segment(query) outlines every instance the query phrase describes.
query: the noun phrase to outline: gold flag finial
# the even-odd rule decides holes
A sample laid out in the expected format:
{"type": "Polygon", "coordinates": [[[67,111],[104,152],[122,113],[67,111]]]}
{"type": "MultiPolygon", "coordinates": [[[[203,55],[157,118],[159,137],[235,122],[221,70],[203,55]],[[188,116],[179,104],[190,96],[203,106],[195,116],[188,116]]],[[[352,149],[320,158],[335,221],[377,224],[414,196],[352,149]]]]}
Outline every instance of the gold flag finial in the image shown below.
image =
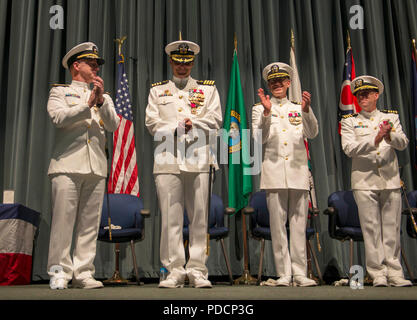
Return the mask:
{"type": "Polygon", "coordinates": [[[234,49],[237,53],[237,36],[235,31],[234,36],[234,49]]]}
{"type": "Polygon", "coordinates": [[[291,46],[294,50],[295,48],[295,39],[293,29],[291,29],[291,46]]]}
{"type": "Polygon", "coordinates": [[[347,49],[351,49],[351,42],[350,35],[349,31],[347,31],[347,49]]]}
{"type": "Polygon", "coordinates": [[[417,59],[417,52],[416,45],[416,41],[413,37],[412,42],[412,53],[415,59],[417,59]]]}
{"type": "Polygon", "coordinates": [[[114,41],[118,43],[118,51],[119,55],[122,55],[121,50],[122,45],[123,43],[127,38],[127,36],[123,36],[122,38],[118,38],[114,40],[114,41]]]}
{"type": "Polygon", "coordinates": [[[179,40],[182,41],[183,39],[182,38],[182,34],[180,30],[179,33],[179,40]]]}

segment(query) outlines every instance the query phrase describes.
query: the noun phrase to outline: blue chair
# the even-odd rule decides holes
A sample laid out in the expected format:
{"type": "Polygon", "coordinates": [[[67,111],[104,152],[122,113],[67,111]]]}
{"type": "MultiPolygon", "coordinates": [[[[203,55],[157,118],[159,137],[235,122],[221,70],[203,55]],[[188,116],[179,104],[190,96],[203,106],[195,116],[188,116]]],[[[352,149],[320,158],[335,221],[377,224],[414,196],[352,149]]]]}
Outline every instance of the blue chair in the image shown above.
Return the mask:
{"type": "Polygon", "coordinates": [[[119,243],[130,242],[131,249],[134,266],[134,270],[137,284],[140,284],[134,245],[136,241],[144,240],[145,230],[144,218],[149,216],[149,211],[143,209],[143,203],[141,198],[128,194],[108,194],[104,196],[102,213],[98,236],[99,241],[107,242],[116,244],[115,249],[116,259],[114,275],[107,282],[112,284],[126,282],[120,277],[119,266],[119,243]],[[108,214],[110,208],[111,225],[122,227],[120,229],[111,228],[111,240],[110,238],[108,214]]]}
{"type": "MultiPolygon", "coordinates": [[[[229,231],[228,227],[224,226],[224,216],[229,216],[236,211],[232,208],[224,208],[223,201],[218,195],[212,194],[211,200],[209,220],[209,230],[210,240],[215,240],[220,241],[223,253],[228,271],[230,284],[233,285],[233,278],[231,269],[230,264],[226,250],[224,242],[224,238],[228,236],[229,231]]],[[[189,222],[186,210],[184,210],[183,237],[186,249],[188,247],[189,233],[189,222]]]]}
{"type": "Polygon", "coordinates": [[[328,230],[330,238],[345,242],[343,241],[349,240],[350,244],[350,261],[349,270],[353,263],[353,245],[355,241],[363,242],[363,237],[358,214],[358,208],[353,196],[353,191],[338,191],[332,193],[328,198],[328,207],[323,213],[329,217],[328,224],[328,230]]]}
{"type": "MultiPolygon", "coordinates": [[[[353,242],[363,242],[363,236],[360,223],[357,204],[353,196],[353,191],[338,191],[332,193],[328,198],[328,207],[323,213],[329,217],[328,224],[328,229],[330,237],[343,242],[344,241],[349,240],[350,244],[350,263],[349,270],[353,263],[353,242]]],[[[401,247],[401,255],[411,278],[414,278],[408,264],[405,254],[401,247]]]]}
{"type": "Polygon", "coordinates": [[[417,222],[417,190],[415,190],[408,193],[407,194],[408,201],[412,212],[413,218],[412,218],[409,210],[407,206],[405,206],[405,208],[402,213],[407,216],[407,221],[406,228],[408,236],[414,239],[417,239],[417,231],[416,231],[414,226],[414,222],[417,222]]]}
{"type": "MultiPolygon", "coordinates": [[[[251,209],[245,211],[249,212],[250,220],[249,227],[252,238],[261,241],[261,251],[258,272],[257,284],[260,284],[262,275],[263,255],[264,257],[265,240],[271,240],[271,235],[269,213],[266,198],[266,191],[260,191],[252,194],[249,204],[251,209]]],[[[307,226],[306,233],[306,243],[308,251],[313,257],[316,269],[321,283],[323,282],[321,272],[318,263],[316,255],[310,243],[310,241],[314,236],[316,232],[313,228],[307,226]]],[[[287,236],[289,234],[288,222],[287,224],[287,236]]],[[[308,274],[312,274],[311,269],[308,274]]]]}
{"type": "MultiPolygon", "coordinates": [[[[405,208],[401,214],[406,215],[407,219],[406,226],[406,232],[410,238],[417,239],[417,232],[415,223],[417,223],[417,189],[408,193],[406,199],[404,198],[406,205],[402,207],[405,208]],[[407,200],[410,207],[408,209],[407,200]],[[411,213],[409,212],[411,208],[411,213]]],[[[408,262],[405,255],[403,251],[401,251],[403,259],[409,274],[411,281],[416,282],[416,281],[410,267],[409,268],[408,262]]]]}

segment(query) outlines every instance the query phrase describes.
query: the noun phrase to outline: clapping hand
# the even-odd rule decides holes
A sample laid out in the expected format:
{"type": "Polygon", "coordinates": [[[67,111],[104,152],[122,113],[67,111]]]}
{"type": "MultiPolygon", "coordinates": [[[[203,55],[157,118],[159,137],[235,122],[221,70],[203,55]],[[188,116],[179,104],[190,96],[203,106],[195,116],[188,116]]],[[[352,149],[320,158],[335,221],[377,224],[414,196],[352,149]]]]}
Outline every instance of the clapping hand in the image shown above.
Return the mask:
{"type": "Polygon", "coordinates": [[[259,88],[258,91],[258,95],[264,108],[264,116],[269,116],[269,115],[271,111],[272,104],[270,100],[270,96],[269,95],[265,95],[264,90],[261,88],[259,88]]]}
{"type": "Polygon", "coordinates": [[[384,121],[380,126],[380,129],[375,139],[375,144],[377,145],[384,139],[389,142],[390,140],[390,133],[392,129],[392,128],[388,121],[384,121]]]}
{"type": "Polygon", "coordinates": [[[305,91],[302,94],[302,101],[301,105],[302,109],[303,112],[308,113],[309,111],[310,106],[311,102],[311,94],[309,92],[305,91]]]}
{"type": "Polygon", "coordinates": [[[94,87],[92,91],[89,99],[88,104],[90,108],[98,104],[103,104],[104,100],[103,93],[104,95],[104,83],[103,79],[98,76],[96,76],[93,81],[93,83],[94,87]]]}

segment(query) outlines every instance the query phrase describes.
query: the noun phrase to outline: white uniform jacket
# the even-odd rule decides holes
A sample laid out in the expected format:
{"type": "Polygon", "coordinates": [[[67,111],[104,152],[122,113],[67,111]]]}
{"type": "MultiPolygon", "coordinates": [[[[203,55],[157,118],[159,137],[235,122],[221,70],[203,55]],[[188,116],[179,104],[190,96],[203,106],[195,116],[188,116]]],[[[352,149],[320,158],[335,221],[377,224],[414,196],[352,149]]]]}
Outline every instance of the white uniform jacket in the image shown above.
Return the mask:
{"type": "Polygon", "coordinates": [[[215,168],[218,168],[214,154],[209,149],[209,133],[216,133],[222,122],[222,114],[219,95],[213,81],[197,81],[190,77],[185,87],[181,90],[176,87],[175,83],[169,80],[154,84],[150,90],[146,112],[145,124],[151,135],[155,137],[157,144],[154,155],[154,174],[178,174],[182,171],[191,172],[209,172],[209,164],[215,164],[215,168]],[[176,130],[178,126],[185,118],[190,118],[193,128],[187,135],[187,141],[180,139],[184,144],[184,148],[177,148],[177,141],[176,130]],[[203,136],[196,136],[196,129],[200,129],[203,136]],[[166,140],[161,137],[167,136],[166,140]]]}
{"type": "Polygon", "coordinates": [[[291,103],[288,99],[277,99],[273,97],[271,99],[272,106],[270,115],[267,117],[263,116],[264,108],[262,104],[258,104],[253,107],[252,114],[252,130],[254,134],[256,129],[262,129],[263,157],[260,186],[261,189],[294,189],[309,190],[309,184],[307,154],[304,142],[304,138],[312,139],[318,135],[318,123],[311,107],[308,113],[303,112],[300,104],[291,103]]]}
{"type": "Polygon", "coordinates": [[[70,85],[55,86],[51,89],[47,107],[49,115],[55,127],[55,143],[49,169],[47,174],[66,173],[73,173],[84,174],[93,173],[99,176],[107,177],[107,163],[105,151],[106,138],[105,135],[105,129],[113,133],[118,127],[120,119],[115,110],[113,102],[109,95],[103,95],[105,100],[103,105],[99,108],[94,107],[90,109],[88,105],[88,101],[91,91],[87,83],[77,81],[73,81],[70,85]]]}
{"type": "Polygon", "coordinates": [[[362,110],[359,114],[355,114],[344,117],[341,122],[342,148],[346,155],[352,158],[352,166],[351,185],[352,189],[361,190],[372,190],[395,189],[400,188],[400,182],[398,162],[395,150],[404,150],[408,144],[408,140],[402,129],[397,112],[387,111],[382,112],[377,109],[370,113],[362,110]],[[389,121],[392,127],[390,135],[391,141],[387,143],[384,138],[377,147],[375,145],[375,138],[380,129],[379,126],[385,121],[389,121]]]}

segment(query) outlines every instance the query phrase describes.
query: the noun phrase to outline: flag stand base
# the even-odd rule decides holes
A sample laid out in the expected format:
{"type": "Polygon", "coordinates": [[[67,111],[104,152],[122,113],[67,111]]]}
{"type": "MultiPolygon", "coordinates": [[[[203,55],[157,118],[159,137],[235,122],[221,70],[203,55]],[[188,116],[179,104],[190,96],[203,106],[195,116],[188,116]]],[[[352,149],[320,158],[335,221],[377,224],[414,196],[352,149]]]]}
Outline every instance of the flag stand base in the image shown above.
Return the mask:
{"type": "Polygon", "coordinates": [[[123,279],[120,275],[119,271],[117,270],[116,270],[111,278],[108,279],[103,281],[103,284],[106,285],[127,285],[129,281],[125,279],[123,279]]]}
{"type": "Polygon", "coordinates": [[[119,263],[120,247],[120,243],[115,243],[115,270],[112,277],[108,279],[103,281],[104,286],[105,285],[127,285],[129,281],[125,279],[122,278],[119,269],[119,263]]]}
{"type": "Polygon", "coordinates": [[[256,285],[257,281],[257,280],[250,275],[249,270],[244,270],[244,272],[242,276],[235,280],[234,279],[234,284],[237,285],[256,285]]]}

